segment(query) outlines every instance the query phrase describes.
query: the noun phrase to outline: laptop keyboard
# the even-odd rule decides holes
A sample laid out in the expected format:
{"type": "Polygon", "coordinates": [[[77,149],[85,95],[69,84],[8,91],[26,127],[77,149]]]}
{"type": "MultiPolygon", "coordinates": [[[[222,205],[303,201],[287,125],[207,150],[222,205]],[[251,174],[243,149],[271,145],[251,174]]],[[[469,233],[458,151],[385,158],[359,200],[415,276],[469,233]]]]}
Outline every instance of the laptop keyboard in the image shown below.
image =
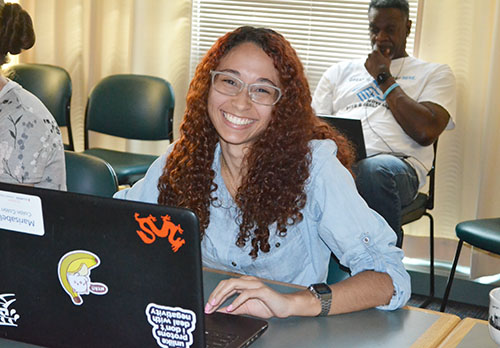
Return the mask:
{"type": "Polygon", "coordinates": [[[238,336],[227,332],[224,332],[211,330],[209,331],[205,331],[205,334],[206,348],[220,348],[227,347],[238,338],[238,336]]]}

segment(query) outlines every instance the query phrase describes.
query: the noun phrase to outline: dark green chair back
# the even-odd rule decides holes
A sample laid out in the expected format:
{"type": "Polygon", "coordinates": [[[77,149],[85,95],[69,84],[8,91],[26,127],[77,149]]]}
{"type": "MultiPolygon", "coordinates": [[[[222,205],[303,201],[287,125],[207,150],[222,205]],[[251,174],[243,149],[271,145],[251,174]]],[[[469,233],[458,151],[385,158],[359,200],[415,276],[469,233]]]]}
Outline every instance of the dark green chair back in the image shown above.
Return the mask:
{"type": "Polygon", "coordinates": [[[7,72],[7,76],[38,97],[51,113],[54,117],[59,127],[67,127],[69,144],[65,144],[65,149],[73,150],[74,146],[70,121],[70,105],[72,93],[72,85],[70,76],[66,70],[58,66],[43,64],[18,64],[11,67],[7,72]]]}
{"type": "Polygon", "coordinates": [[[112,167],[105,161],[99,158],[71,151],[65,151],[66,174],[67,190],[71,192],[107,197],[112,197],[114,193],[118,191],[118,181],[115,173],[112,167]]]}
{"type": "Polygon", "coordinates": [[[172,140],[173,115],[175,102],[173,89],[170,83],[161,78],[150,76],[127,74],[109,76],[103,79],[94,87],[89,96],[86,113],[86,149],[90,148],[88,141],[88,131],[94,131],[122,138],[144,140],[172,140]]]}
{"type": "Polygon", "coordinates": [[[169,82],[157,77],[140,75],[125,74],[109,76],[101,80],[92,90],[89,97],[86,110],[85,131],[85,153],[99,157],[110,163],[117,175],[120,184],[131,185],[143,176],[157,156],[139,154],[92,147],[89,143],[89,132],[91,131],[128,139],[145,140],[173,140],[173,115],[175,103],[173,88],[169,82]]]}
{"type": "Polygon", "coordinates": [[[455,273],[463,244],[465,242],[473,246],[495,254],[500,255],[500,218],[489,218],[487,219],[480,219],[465,221],[456,225],[455,231],[459,241],[457,247],[455,256],[449,276],[447,284],[441,305],[440,311],[444,313],[454,278],[455,273]]]}

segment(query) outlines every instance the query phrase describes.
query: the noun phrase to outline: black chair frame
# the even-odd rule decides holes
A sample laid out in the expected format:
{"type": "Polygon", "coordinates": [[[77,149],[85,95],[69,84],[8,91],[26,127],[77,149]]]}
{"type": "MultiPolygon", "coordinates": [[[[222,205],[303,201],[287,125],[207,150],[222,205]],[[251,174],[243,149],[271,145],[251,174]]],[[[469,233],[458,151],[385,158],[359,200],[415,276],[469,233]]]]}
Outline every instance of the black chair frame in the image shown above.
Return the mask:
{"type": "MultiPolygon", "coordinates": [[[[419,192],[415,200],[409,205],[403,208],[401,222],[401,226],[418,220],[423,216],[427,216],[429,219],[429,257],[430,261],[429,280],[429,293],[427,299],[419,306],[423,308],[427,307],[433,300],[435,296],[435,273],[434,250],[434,220],[429,211],[434,208],[435,177],[437,150],[437,140],[433,143],[434,157],[431,168],[428,173],[429,181],[428,192],[426,193],[419,192]]],[[[402,235],[404,236],[403,230],[402,235]]]]}

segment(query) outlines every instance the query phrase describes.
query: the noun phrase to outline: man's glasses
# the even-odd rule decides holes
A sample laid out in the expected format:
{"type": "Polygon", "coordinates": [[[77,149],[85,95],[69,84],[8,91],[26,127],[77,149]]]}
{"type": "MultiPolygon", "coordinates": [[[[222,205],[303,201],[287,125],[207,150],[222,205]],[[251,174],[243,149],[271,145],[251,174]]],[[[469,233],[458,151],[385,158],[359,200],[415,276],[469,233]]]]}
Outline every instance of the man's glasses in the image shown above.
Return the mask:
{"type": "Polygon", "coordinates": [[[281,97],[281,92],[280,88],[267,84],[247,84],[240,79],[229,73],[216,71],[211,71],[212,81],[212,85],[216,91],[224,95],[235,96],[239,94],[246,86],[249,97],[252,101],[259,104],[270,106],[275,105],[281,97]]]}

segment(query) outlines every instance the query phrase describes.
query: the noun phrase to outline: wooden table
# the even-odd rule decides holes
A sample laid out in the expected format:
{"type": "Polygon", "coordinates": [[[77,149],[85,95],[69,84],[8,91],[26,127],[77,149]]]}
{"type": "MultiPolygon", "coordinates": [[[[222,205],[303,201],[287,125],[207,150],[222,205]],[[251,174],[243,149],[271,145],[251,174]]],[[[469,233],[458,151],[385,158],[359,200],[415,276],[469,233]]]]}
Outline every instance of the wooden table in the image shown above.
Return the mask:
{"type": "Polygon", "coordinates": [[[496,348],[497,346],[490,336],[488,329],[488,321],[470,318],[465,318],[459,323],[442,343],[438,348],[467,348],[469,347],[474,348],[478,347],[485,348],[496,348]]]}

